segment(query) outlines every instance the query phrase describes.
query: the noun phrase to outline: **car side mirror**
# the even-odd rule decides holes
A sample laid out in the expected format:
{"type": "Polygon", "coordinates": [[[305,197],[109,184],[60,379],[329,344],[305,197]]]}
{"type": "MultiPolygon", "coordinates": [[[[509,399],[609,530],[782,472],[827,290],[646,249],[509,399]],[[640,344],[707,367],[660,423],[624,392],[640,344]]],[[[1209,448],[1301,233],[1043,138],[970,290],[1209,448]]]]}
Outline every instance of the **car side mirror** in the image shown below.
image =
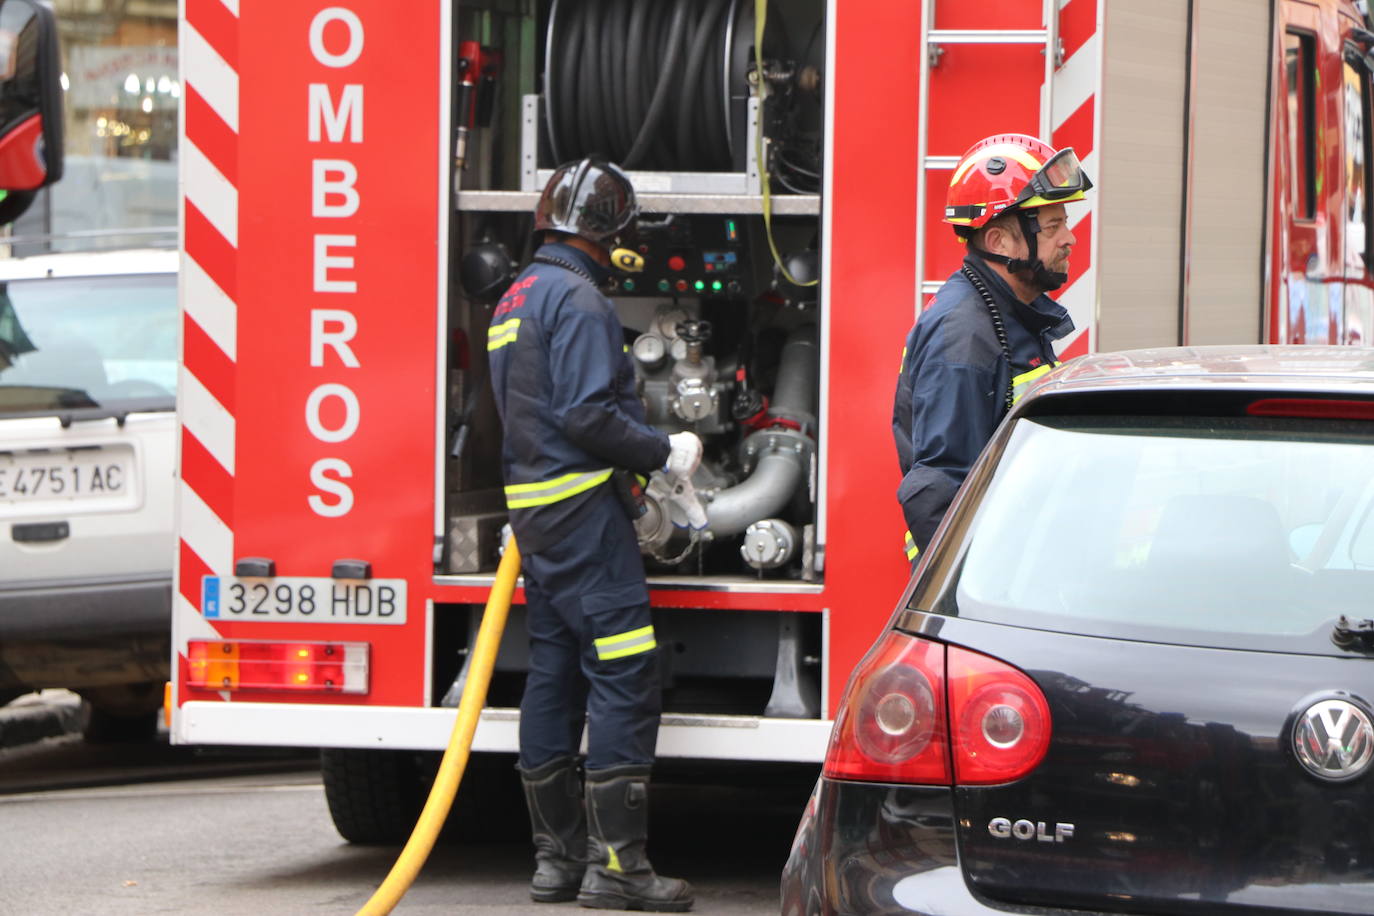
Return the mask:
{"type": "Polygon", "coordinates": [[[0,223],[10,222],[26,209],[38,189],[61,179],[64,149],[61,68],[55,16],[51,8],[37,0],[0,0],[0,191],[6,195],[0,201],[0,223]]]}

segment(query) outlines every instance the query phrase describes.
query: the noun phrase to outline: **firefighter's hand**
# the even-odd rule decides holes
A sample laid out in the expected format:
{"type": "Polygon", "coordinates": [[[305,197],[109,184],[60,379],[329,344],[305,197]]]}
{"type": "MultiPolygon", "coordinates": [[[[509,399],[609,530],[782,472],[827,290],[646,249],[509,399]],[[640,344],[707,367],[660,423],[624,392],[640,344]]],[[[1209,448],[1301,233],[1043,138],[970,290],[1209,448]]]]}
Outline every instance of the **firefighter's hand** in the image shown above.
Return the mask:
{"type": "Polygon", "coordinates": [[[702,455],[702,443],[696,434],[686,430],[668,436],[671,450],[663,469],[669,476],[684,479],[690,478],[699,465],[702,455]]]}
{"type": "MultiPolygon", "coordinates": [[[[690,528],[699,531],[707,526],[707,515],[688,475],[678,475],[667,480],[670,489],[669,502],[680,510],[690,528]]],[[[672,515],[676,524],[678,513],[674,512],[672,515]]]]}

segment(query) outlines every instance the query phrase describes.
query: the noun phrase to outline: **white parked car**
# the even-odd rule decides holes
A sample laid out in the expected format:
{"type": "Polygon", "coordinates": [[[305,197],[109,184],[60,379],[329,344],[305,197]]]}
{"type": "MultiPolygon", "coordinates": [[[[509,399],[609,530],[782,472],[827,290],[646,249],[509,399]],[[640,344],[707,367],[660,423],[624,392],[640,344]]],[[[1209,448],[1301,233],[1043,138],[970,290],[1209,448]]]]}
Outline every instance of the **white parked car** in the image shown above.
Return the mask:
{"type": "Polygon", "coordinates": [[[178,337],[176,251],[140,250],[39,256],[0,261],[0,702],[37,688],[70,688],[83,696],[87,737],[92,740],[139,739],[154,734],[169,660],[178,337]]]}

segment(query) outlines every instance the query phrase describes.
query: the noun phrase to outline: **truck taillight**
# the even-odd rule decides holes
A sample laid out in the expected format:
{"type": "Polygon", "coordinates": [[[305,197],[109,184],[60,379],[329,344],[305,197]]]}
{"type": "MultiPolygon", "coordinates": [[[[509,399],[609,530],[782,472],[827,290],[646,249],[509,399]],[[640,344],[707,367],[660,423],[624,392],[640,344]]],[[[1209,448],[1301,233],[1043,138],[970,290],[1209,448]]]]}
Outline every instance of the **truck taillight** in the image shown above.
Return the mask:
{"type": "Polygon", "coordinates": [[[925,785],[974,785],[1010,782],[1029,774],[1045,756],[1051,735],[1050,711],[1042,692],[1027,675],[1002,661],[891,630],[858,667],[836,718],[822,773],[830,778],[925,785]]]}
{"type": "Polygon", "coordinates": [[[366,643],[191,640],[187,645],[188,687],[236,692],[253,691],[363,694],[368,693],[369,647],[366,643]]]}

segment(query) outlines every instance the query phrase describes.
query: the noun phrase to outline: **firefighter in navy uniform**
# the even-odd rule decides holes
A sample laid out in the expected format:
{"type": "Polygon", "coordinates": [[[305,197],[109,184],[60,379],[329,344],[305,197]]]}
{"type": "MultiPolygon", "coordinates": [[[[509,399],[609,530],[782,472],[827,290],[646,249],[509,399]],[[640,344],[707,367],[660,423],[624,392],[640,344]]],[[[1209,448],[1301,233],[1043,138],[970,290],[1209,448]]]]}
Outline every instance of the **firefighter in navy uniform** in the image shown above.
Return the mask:
{"type": "Polygon", "coordinates": [[[928,304],[907,336],[894,403],[893,432],[902,473],[898,496],[907,525],[905,551],[914,566],[977,457],[1024,388],[1058,364],[1052,344],[1074,329],[1067,311],[1047,295],[1067,282],[1069,255],[1076,240],[1067,223],[1065,204],[1082,199],[1092,185],[1071,148],[1059,151],[1032,137],[1015,134],[991,135],[970,148],[959,161],[951,177],[944,217],[968,250],[963,263],[928,304]]]}
{"type": "Polygon", "coordinates": [[[646,424],[620,322],[600,288],[609,278],[610,249],[633,224],[638,211],[630,179],[614,164],[586,159],[556,169],[535,210],[535,231],[542,244],[493,312],[488,335],[492,387],[504,427],[502,463],[510,522],[522,556],[531,655],[519,725],[519,764],[533,828],[537,865],[530,892],[536,902],[572,900],[594,908],[684,911],[694,902],[688,882],[656,876],[646,855],[648,779],[654,756],[661,709],[660,678],[644,568],[624,490],[618,491],[627,471],[645,475],[659,469],[688,478],[701,458],[701,441],[691,432],[667,435],[646,424]],[[585,717],[588,730],[585,799],[576,759],[585,717]]]}

